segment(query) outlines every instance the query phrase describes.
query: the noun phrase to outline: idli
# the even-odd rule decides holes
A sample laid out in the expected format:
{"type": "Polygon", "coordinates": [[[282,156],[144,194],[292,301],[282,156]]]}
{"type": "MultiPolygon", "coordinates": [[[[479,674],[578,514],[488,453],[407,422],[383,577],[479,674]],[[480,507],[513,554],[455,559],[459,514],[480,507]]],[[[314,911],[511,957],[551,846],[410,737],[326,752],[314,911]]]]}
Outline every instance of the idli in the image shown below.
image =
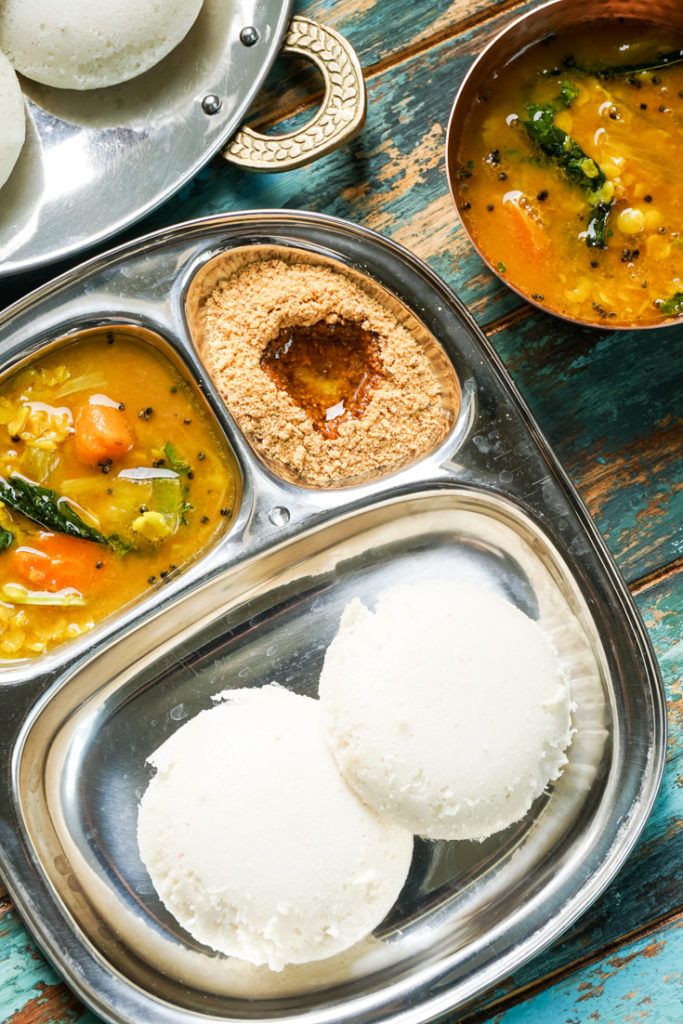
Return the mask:
{"type": "Polygon", "coordinates": [[[23,96],[15,72],[6,56],[0,51],[0,187],[4,184],[11,174],[25,140],[25,113],[23,96]]]}
{"type": "Polygon", "coordinates": [[[201,713],[180,728],[149,759],[157,770],[141,800],[138,821],[139,850],[155,888],[169,911],[193,937],[214,949],[278,971],[285,965],[322,959],[344,950],[371,932],[389,912],[405,882],[412,857],[413,836],[401,828],[381,820],[351,792],[339,773],[323,736],[319,702],[272,684],[259,689],[232,691],[224,703],[201,713]]]}
{"type": "Polygon", "coordinates": [[[428,581],[390,588],[380,595],[373,613],[357,597],[344,609],[339,629],[327,650],[320,682],[320,696],[327,737],[341,772],[362,800],[399,826],[433,839],[482,839],[521,819],[549,783],[560,775],[572,732],[569,687],[551,642],[535,622],[500,596],[476,586],[448,581],[428,581]]]}
{"type": "Polygon", "coordinates": [[[4,0],[0,5],[0,45],[18,72],[33,80],[50,86],[80,90],[104,87],[128,80],[144,72],[160,61],[184,38],[196,19],[203,0],[159,0],[142,4],[134,0],[109,0],[105,3],[84,3],[79,0],[4,0]]]}

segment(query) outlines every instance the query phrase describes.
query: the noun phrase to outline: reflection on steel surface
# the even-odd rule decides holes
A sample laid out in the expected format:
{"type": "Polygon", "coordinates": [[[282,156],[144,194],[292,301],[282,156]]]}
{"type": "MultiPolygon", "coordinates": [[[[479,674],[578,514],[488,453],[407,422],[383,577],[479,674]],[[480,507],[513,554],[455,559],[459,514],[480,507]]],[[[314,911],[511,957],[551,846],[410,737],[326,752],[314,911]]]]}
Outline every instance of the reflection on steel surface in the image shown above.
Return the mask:
{"type": "Polygon", "coordinates": [[[459,302],[426,266],[395,244],[355,225],[312,214],[269,211],[213,218],[164,232],[92,261],[0,315],[0,370],[69,332],[121,320],[155,330],[196,378],[237,456],[243,476],[243,499],[232,530],[168,590],[35,664],[0,668],[5,727],[0,742],[0,852],[4,877],[29,926],[79,996],[105,1018],[122,1024],[154,1019],[172,1024],[262,1018],[321,1024],[333,1013],[338,1024],[369,1024],[399,1018],[402,1024],[422,1024],[495,983],[563,931],[607,885],[635,843],[656,794],[665,754],[665,719],[661,682],[643,625],[601,538],[490,346],[459,302]],[[339,958],[275,975],[213,955],[184,935],[159,903],[137,855],[136,804],[147,779],[146,756],[222,688],[277,681],[315,696],[320,663],[347,599],[356,594],[371,602],[380,589],[399,580],[447,576],[468,580],[497,591],[551,630],[569,672],[578,714],[568,769],[523,821],[483,843],[417,843],[411,874],[397,905],[374,936],[339,958]],[[397,297],[445,352],[461,385],[462,401],[451,431],[435,452],[392,475],[336,491],[305,489],[275,475],[255,457],[208,380],[190,336],[186,307],[193,285],[218,255],[250,245],[294,246],[339,261],[397,297]]]}

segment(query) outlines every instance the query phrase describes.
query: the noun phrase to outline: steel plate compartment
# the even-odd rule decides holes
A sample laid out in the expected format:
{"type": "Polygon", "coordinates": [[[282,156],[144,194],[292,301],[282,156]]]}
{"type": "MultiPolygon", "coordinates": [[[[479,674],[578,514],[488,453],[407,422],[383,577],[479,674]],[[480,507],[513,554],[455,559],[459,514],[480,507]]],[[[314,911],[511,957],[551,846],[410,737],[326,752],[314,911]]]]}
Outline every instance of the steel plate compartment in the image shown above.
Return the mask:
{"type": "Polygon", "coordinates": [[[601,537],[491,346],[458,300],[430,269],[396,243],[346,222],[305,212],[253,211],[180,225],[99,256],[28,297],[0,316],[2,371],[77,331],[114,324],[154,333],[199,387],[241,470],[243,498],[231,530],[164,593],[90,634],[90,640],[24,671],[0,667],[0,699],[5,717],[0,758],[0,868],[24,920],[66,981],[97,1014],[116,1024],[153,1020],[159,1024],[264,1020],[311,1024],[422,1023],[453,1009],[504,977],[564,931],[607,886],[636,842],[657,793],[666,749],[665,704],[658,669],[643,623],[601,537]],[[396,582],[446,578],[472,582],[503,596],[549,631],[568,673],[576,712],[568,767],[522,821],[482,843],[415,841],[412,868],[399,900],[375,933],[342,956],[277,973],[218,955],[195,942],[165,911],[138,856],[137,805],[150,777],[149,754],[222,690],[272,682],[315,698],[323,656],[346,603],[357,595],[371,606],[381,591],[396,582]],[[255,246],[291,249],[342,268],[399,304],[433,340],[454,400],[448,434],[424,457],[377,478],[337,490],[305,487],[279,476],[257,456],[223,404],[195,348],[192,331],[197,285],[238,252],[255,246]]]}

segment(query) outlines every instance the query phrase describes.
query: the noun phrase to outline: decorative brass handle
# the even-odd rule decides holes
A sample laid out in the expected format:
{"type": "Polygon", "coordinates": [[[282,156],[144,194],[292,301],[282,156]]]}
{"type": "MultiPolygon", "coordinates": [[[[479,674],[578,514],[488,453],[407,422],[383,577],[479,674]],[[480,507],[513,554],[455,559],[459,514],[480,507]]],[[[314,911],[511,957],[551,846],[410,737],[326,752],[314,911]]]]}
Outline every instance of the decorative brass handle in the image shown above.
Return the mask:
{"type": "Polygon", "coordinates": [[[355,135],[362,128],[366,113],[366,91],[360,63],[353,49],[345,38],[334,30],[302,16],[294,16],[291,21],[282,49],[282,53],[294,53],[314,62],[322,72],[325,83],[325,94],[323,102],[313,119],[301,129],[287,134],[270,136],[258,133],[247,127],[241,128],[221,152],[225,159],[241,167],[260,172],[282,171],[301,166],[331,151],[355,135]]]}

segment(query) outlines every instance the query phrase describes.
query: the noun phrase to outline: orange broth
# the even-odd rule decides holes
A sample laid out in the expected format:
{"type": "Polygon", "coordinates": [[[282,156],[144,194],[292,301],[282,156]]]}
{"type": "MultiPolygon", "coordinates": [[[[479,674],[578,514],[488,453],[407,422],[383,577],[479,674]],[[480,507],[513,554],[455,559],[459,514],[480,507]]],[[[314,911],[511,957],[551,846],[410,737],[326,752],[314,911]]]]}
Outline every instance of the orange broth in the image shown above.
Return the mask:
{"type": "Polygon", "coordinates": [[[17,479],[52,491],[59,510],[74,510],[85,525],[101,533],[102,541],[75,537],[40,523],[10,505],[6,488],[0,508],[3,548],[0,552],[0,658],[33,657],[92,628],[97,622],[174,577],[226,529],[238,503],[239,478],[234,456],[219,436],[198,393],[165,355],[123,330],[89,332],[74,342],[62,344],[5,379],[0,385],[0,475],[3,487],[16,487],[17,479]]]}
{"type": "Polygon", "coordinates": [[[642,23],[625,20],[589,24],[551,36],[532,46],[492,76],[466,119],[457,156],[456,202],[464,224],[483,255],[514,288],[558,314],[605,326],[654,325],[683,316],[683,208],[680,201],[679,167],[683,165],[683,62],[648,71],[609,71],[639,64],[683,47],[683,39],[642,23]],[[602,169],[605,181],[600,197],[576,183],[528,132],[523,122],[532,120],[539,106],[552,108],[553,123],[577,143],[589,160],[583,165],[590,176],[602,169]],[[588,245],[586,239],[595,199],[607,201],[604,244],[588,245]]]}

